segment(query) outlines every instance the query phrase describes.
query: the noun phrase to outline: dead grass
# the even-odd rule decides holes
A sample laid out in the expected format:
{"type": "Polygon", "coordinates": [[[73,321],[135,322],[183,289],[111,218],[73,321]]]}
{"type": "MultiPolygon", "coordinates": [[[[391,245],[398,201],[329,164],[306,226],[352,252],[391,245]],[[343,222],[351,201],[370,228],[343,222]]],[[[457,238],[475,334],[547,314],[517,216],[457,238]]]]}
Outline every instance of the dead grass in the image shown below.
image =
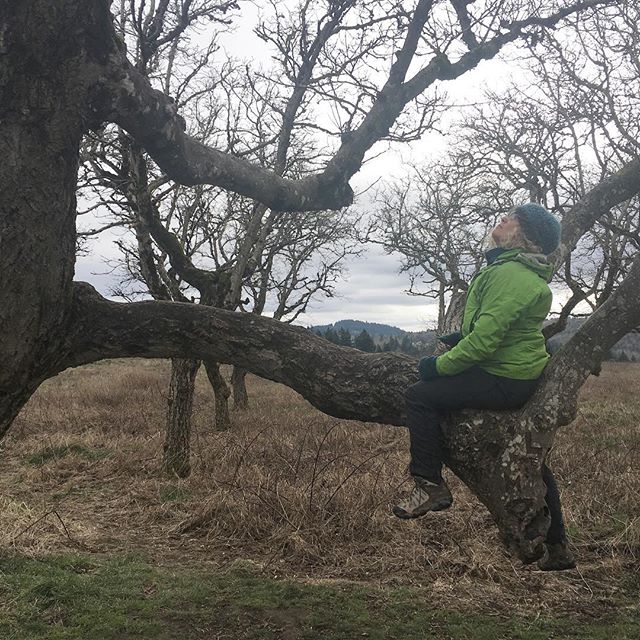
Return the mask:
{"type": "Polygon", "coordinates": [[[166,361],[109,361],[66,372],[44,384],[19,417],[2,447],[3,473],[0,479],[0,548],[34,556],[70,548],[99,553],[139,551],[159,563],[224,566],[241,557],[259,563],[265,573],[320,582],[348,581],[428,587],[436,600],[488,612],[580,613],[595,616],[614,609],[638,591],[637,569],[640,556],[640,446],[638,381],[640,366],[610,364],[584,387],[579,418],[560,433],[550,462],[560,482],[569,529],[580,563],[580,571],[549,575],[521,567],[504,554],[487,511],[452,477],[456,508],[416,522],[401,522],[389,514],[406,478],[407,436],[403,429],[337,420],[321,414],[288,388],[250,377],[251,411],[234,414],[234,429],[222,433],[213,431],[213,398],[203,375],[199,377],[194,413],[193,474],[186,480],[167,479],[160,470],[168,371],[166,361]]]}

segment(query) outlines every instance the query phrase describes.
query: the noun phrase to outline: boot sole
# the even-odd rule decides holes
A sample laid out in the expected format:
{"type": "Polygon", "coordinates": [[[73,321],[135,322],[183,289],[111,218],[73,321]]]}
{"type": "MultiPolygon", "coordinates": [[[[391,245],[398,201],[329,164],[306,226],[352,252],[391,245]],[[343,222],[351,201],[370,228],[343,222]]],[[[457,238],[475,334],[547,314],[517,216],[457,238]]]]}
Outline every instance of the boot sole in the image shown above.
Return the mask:
{"type": "Polygon", "coordinates": [[[415,519],[423,516],[430,512],[434,512],[446,510],[452,506],[452,501],[441,501],[424,510],[421,510],[410,513],[397,506],[393,507],[393,514],[400,519],[415,519]]]}

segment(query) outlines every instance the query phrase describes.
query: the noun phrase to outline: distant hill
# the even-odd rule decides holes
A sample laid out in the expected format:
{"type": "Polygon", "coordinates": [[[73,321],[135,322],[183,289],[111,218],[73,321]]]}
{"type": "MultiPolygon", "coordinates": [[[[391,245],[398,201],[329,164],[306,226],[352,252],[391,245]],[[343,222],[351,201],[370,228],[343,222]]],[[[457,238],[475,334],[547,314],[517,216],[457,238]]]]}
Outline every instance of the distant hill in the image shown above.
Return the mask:
{"type": "Polygon", "coordinates": [[[347,319],[336,322],[332,324],[312,326],[310,330],[326,332],[327,329],[332,328],[335,332],[343,328],[353,336],[359,334],[362,330],[366,330],[370,335],[375,336],[388,337],[392,336],[396,337],[405,335],[407,332],[397,327],[385,324],[377,323],[372,323],[358,320],[347,319]]]}
{"type": "Polygon", "coordinates": [[[348,319],[331,324],[308,327],[314,332],[322,335],[331,342],[344,346],[351,346],[366,352],[401,352],[413,356],[419,357],[432,354],[436,345],[436,337],[434,331],[409,332],[391,325],[348,319]]]}

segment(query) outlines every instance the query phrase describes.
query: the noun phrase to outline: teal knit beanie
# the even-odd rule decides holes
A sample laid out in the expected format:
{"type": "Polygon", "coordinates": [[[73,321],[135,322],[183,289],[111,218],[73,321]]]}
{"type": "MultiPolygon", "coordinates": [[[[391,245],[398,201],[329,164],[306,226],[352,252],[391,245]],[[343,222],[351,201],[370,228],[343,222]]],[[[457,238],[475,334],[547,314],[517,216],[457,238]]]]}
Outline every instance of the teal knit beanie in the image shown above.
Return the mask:
{"type": "Polygon", "coordinates": [[[560,241],[561,227],[559,222],[556,217],[540,205],[533,203],[528,203],[517,207],[512,213],[517,219],[524,234],[529,240],[541,248],[545,255],[552,253],[559,245],[560,241]]]}

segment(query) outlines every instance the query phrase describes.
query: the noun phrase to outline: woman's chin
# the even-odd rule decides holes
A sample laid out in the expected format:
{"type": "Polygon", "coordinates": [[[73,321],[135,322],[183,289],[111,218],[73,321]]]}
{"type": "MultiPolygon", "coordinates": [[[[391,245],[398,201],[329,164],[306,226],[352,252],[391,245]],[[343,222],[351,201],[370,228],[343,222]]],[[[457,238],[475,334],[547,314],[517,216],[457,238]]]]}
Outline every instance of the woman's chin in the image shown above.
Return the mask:
{"type": "Polygon", "coordinates": [[[483,247],[485,251],[487,251],[496,248],[498,245],[493,235],[489,234],[490,235],[487,235],[483,243],[483,247]]]}

